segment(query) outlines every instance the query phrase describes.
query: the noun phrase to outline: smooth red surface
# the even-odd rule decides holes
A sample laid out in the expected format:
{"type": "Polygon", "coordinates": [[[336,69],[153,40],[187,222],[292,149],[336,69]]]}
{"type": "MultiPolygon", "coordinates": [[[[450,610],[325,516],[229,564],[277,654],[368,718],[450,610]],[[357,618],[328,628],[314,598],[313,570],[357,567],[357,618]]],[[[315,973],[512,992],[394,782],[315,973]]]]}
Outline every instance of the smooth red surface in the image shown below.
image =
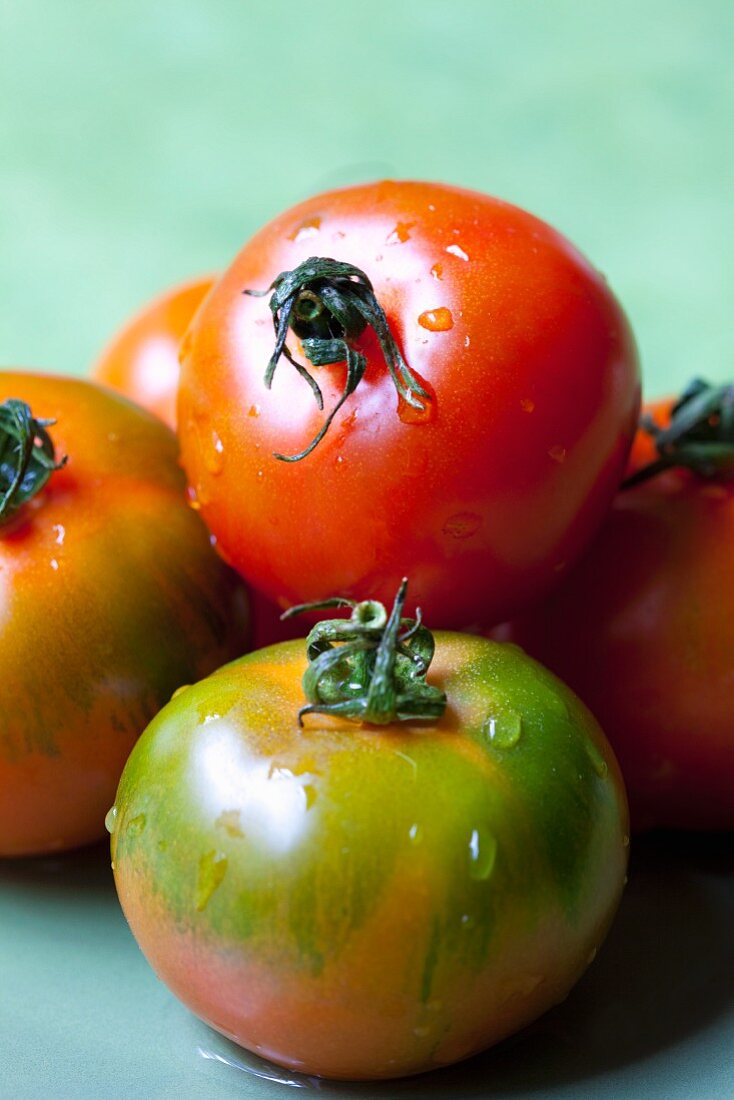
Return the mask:
{"type": "MultiPolygon", "coordinates": [[[[535,611],[501,631],[559,674],[577,692],[596,715],[615,749],[628,787],[633,827],[734,828],[734,486],[731,481],[706,481],[680,469],[663,474],[635,488],[620,493],[595,543],[560,589],[535,611]]],[[[631,455],[631,471],[653,458],[649,438],[640,432],[631,455]]],[[[668,420],[671,399],[649,407],[661,424],[668,420]]]]}
{"type": "MultiPolygon", "coordinates": [[[[637,416],[639,395],[637,359],[630,329],[603,279],[563,237],[530,214],[487,196],[442,185],[387,181],[313,197],[271,222],[248,243],[208,296],[183,345],[179,415],[183,461],[202,513],[226,559],[279,606],[338,594],[391,600],[401,575],[410,574],[412,594],[436,626],[464,626],[507,618],[553,585],[594,535],[622,475],[637,416]],[[272,457],[275,450],[291,454],[304,448],[323,422],[310,390],[283,359],[269,392],[262,381],[275,339],[267,299],[244,296],[245,288],[266,288],[275,276],[314,254],[347,260],[367,272],[412,372],[434,393],[430,417],[417,421],[404,413],[374,339],[366,334],[359,344],[368,357],[367,375],[315,452],[299,463],[285,464],[272,457]]],[[[317,369],[328,409],[341,391],[345,367],[339,364],[317,369]]]]}

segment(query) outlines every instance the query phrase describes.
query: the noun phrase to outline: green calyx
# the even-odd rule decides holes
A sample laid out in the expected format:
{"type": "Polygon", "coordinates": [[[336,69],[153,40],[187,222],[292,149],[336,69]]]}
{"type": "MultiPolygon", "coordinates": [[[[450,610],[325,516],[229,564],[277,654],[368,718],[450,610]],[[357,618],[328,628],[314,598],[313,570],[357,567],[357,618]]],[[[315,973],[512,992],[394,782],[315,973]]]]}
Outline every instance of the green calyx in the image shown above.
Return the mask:
{"type": "Polygon", "coordinates": [[[677,467],[687,468],[704,479],[734,477],[734,384],[715,386],[696,378],[687,387],[672,409],[670,424],[661,428],[648,413],[642,416],[639,426],[654,439],[658,455],[656,460],[637,471],[624,482],[622,488],[631,488],[666,470],[677,467]]]}
{"type": "Polygon", "coordinates": [[[286,358],[311,388],[318,408],[324,409],[323,394],[316,380],[305,365],[296,361],[286,342],[290,330],[300,339],[304,354],[314,368],[345,362],[347,369],[343,391],[315,437],[304,450],[294,455],[274,454],[279,460],[295,462],[310,454],[326,434],[337,412],[361,382],[367,365],[366,357],[352,345],[368,326],[374,330],[396,389],[405,402],[419,410],[424,410],[431,398],[410,371],[390,331],[386,316],[376,297],[371,281],[365,273],[355,266],[328,258],[312,257],[293,270],[280,273],[266,291],[244,290],[245,294],[256,296],[271,294],[270,305],[276,339],[275,346],[265,374],[265,386],[271,388],[274,372],[282,355],[286,358]]]}
{"type": "Polygon", "coordinates": [[[377,725],[385,725],[395,721],[434,720],[443,716],[447,701],[445,693],[424,681],[436,647],[432,634],[422,623],[419,609],[415,619],[401,617],[408,583],[403,579],[389,616],[384,606],[376,601],[359,602],[338,598],[291,608],[282,618],[288,618],[303,611],[340,607],[351,608],[351,618],[326,620],[316,624],[307,637],[308,666],[303,678],[304,693],[309,702],[299,712],[299,724],[303,724],[304,715],[312,713],[328,714],[377,725]]]}
{"type": "Polygon", "coordinates": [[[30,408],[25,402],[15,399],[9,399],[0,405],[0,525],[9,521],[17,512],[20,507],[40,491],[54,472],[65,464],[66,458],[56,461],[54,444],[46,428],[54,424],[54,420],[34,418],[30,408]]]}

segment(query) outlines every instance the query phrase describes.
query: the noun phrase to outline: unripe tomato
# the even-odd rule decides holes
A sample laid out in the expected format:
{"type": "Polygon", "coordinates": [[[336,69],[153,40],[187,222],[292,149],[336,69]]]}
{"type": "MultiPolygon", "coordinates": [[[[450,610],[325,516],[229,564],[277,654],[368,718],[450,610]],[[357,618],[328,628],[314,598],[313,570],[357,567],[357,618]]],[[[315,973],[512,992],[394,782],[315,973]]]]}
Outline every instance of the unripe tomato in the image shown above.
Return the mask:
{"type": "Polygon", "coordinates": [[[529,214],[497,199],[444,185],[386,181],[316,196],[273,220],[248,243],[207,297],[182,347],[179,423],[183,462],[205,519],[225,556],[253,585],[282,606],[319,599],[337,592],[357,597],[366,590],[385,601],[408,568],[415,598],[436,626],[464,626],[504,619],[554,584],[595,533],[621,479],[638,414],[639,382],[635,345],[624,315],[602,277],[558,232],[529,214]],[[271,310],[280,301],[276,322],[301,373],[283,356],[269,365],[275,344],[271,310]],[[319,444],[298,461],[282,461],[308,449],[347,390],[348,394],[319,444]],[[300,266],[319,256],[313,279],[300,266]],[[276,284],[273,299],[251,296],[276,284]]]}
{"type": "Polygon", "coordinates": [[[627,860],[627,805],[614,756],[590,713],[561,683],[516,648],[466,635],[438,632],[430,681],[448,694],[448,710],[437,721],[358,725],[339,717],[307,714],[300,729],[296,717],[302,699],[303,642],[287,642],[251,654],[177,695],[149,726],[127,763],[109,822],[116,884],[130,927],[157,974],[189,1008],[216,1029],[255,1052],[291,1069],[339,1078],[376,1078],[412,1074],[467,1057],[518,1029],[564,998],[594,956],[620,899],[627,860]]]}
{"type": "Polygon", "coordinates": [[[0,371],[0,609],[0,857],[72,848],[104,835],[104,818],[131,747],[150,719],[180,685],[199,678],[242,651],[246,632],[244,592],[236,577],[213,553],[205,526],[187,504],[174,434],[156,418],[108,391],[82,380],[0,371]],[[33,497],[2,509],[17,457],[16,422],[3,404],[10,398],[27,403],[35,418],[55,421],[47,429],[58,458],[68,457],[33,497]]]}
{"type": "Polygon", "coordinates": [[[175,429],[179,371],[179,346],[194,314],[213,284],[213,276],[185,282],[168,290],[147,304],[120,330],[103,350],[93,369],[93,375],[96,380],[113,388],[155,414],[175,429]]]}

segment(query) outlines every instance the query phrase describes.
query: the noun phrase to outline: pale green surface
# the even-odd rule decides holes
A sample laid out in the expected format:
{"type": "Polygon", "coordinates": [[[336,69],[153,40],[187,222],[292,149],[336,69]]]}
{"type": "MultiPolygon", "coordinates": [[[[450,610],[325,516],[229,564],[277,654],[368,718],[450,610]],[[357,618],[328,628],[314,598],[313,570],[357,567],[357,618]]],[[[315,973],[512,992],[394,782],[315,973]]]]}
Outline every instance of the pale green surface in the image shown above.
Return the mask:
{"type": "MultiPolygon", "coordinates": [[[[235,0],[0,0],[0,362],[83,373],[111,330],[151,294],[189,275],[221,267],[259,223],[313,190],[382,175],[441,179],[493,192],[527,207],[564,230],[605,272],[634,322],[650,393],[670,390],[698,371],[720,379],[732,371],[731,289],[734,282],[734,111],[734,4],[729,0],[523,0],[249,2],[235,0]]],[[[680,854],[675,840],[669,850],[646,849],[608,946],[569,1002],[520,1039],[479,1061],[432,1079],[376,1088],[323,1087],[333,1097],[553,1098],[728,1098],[734,1095],[734,1008],[732,1004],[734,889],[730,856],[704,867],[698,847],[680,854]]],[[[118,910],[104,851],[62,860],[0,865],[0,1098],[264,1098],[284,1090],[232,1067],[238,1055],[188,1015],[158,983],[137,951],[118,910]]]]}

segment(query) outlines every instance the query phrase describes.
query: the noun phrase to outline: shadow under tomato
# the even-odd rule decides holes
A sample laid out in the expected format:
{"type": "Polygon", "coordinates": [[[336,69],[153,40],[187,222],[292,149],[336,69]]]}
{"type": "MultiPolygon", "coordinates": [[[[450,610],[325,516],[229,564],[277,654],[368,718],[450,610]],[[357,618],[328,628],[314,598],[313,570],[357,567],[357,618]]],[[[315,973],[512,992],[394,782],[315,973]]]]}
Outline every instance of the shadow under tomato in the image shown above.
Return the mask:
{"type": "Polygon", "coordinates": [[[53,895],[55,901],[81,905],[87,905],[91,901],[116,896],[111,868],[109,842],[103,841],[92,846],[64,853],[23,858],[0,859],[0,889],[8,888],[20,893],[53,895]]]}
{"type": "Polygon", "coordinates": [[[650,834],[635,841],[629,883],[618,915],[598,958],[565,1002],[518,1035],[465,1063],[412,1078],[385,1082],[346,1083],[332,1082],[282,1070],[249,1054],[197,1022],[197,1052],[213,1073],[243,1072],[272,1082],[348,1097],[393,1100],[409,1096],[468,1100],[553,1090],[574,1082],[608,1074],[633,1062],[649,1058],[701,1032],[734,1005],[731,975],[734,971],[734,881],[725,880],[734,870],[734,835],[650,834]]]}

